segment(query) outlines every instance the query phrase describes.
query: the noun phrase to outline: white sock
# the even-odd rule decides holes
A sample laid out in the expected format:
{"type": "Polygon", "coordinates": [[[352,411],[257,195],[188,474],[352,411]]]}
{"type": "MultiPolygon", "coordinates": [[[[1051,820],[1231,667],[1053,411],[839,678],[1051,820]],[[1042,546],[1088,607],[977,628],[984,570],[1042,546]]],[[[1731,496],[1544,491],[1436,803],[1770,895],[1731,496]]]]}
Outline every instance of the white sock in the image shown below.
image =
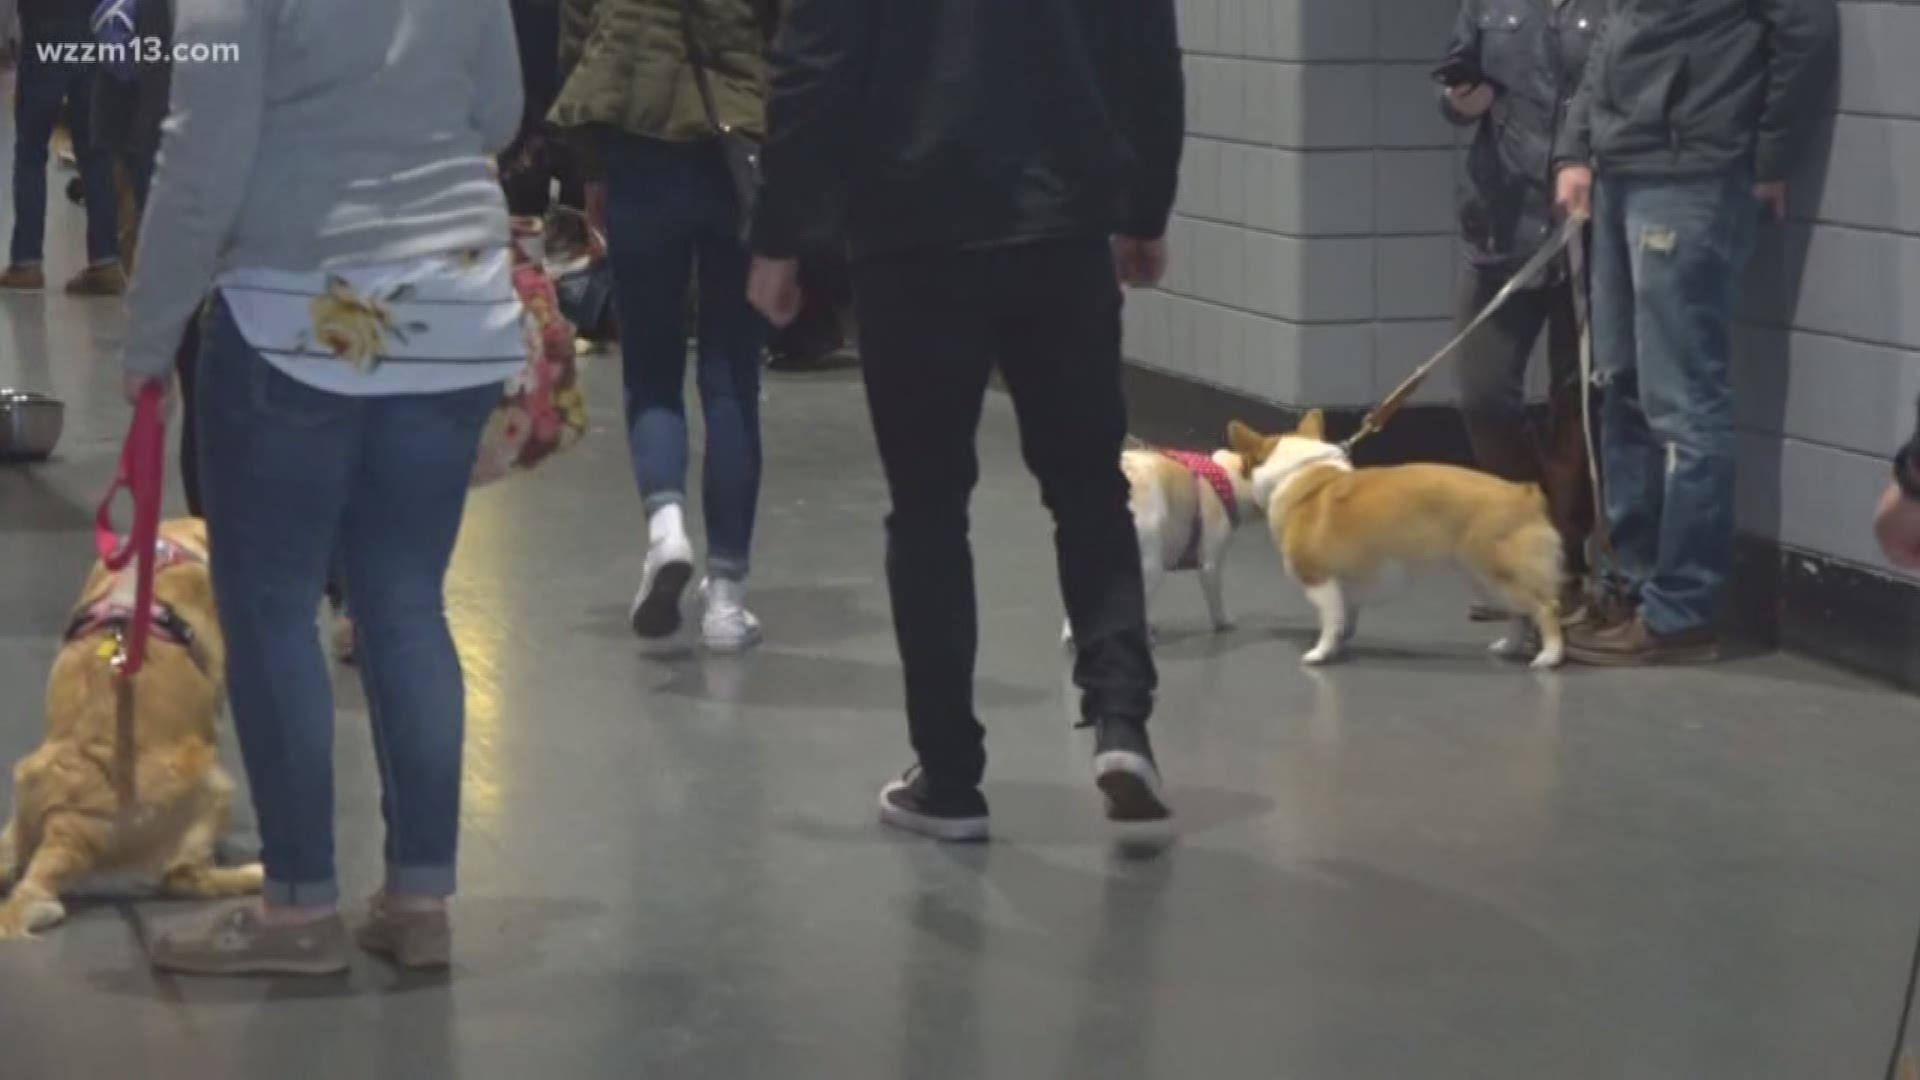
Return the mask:
{"type": "Polygon", "coordinates": [[[661,506],[653,512],[649,519],[649,544],[659,544],[668,540],[684,537],[685,530],[684,523],[683,508],[680,504],[674,503],[661,506]]]}
{"type": "Polygon", "coordinates": [[[743,605],[745,588],[744,582],[728,578],[715,577],[708,579],[707,594],[709,602],[717,607],[738,607],[743,605]]]}

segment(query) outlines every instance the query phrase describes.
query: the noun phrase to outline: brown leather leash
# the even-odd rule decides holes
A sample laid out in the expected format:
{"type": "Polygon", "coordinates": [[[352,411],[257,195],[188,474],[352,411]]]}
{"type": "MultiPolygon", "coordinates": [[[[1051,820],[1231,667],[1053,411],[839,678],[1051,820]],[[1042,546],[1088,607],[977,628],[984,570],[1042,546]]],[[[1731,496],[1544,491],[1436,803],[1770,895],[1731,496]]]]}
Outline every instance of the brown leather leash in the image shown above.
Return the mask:
{"type": "Polygon", "coordinates": [[[1479,328],[1519,292],[1535,283],[1555,259],[1572,244],[1583,228],[1585,222],[1570,218],[1561,227],[1554,237],[1528,260],[1474,318],[1440,349],[1418,367],[1377,406],[1364,417],[1358,430],[1339,446],[1350,454],[1359,443],[1383,429],[1441,363],[1447,359],[1479,328]]]}

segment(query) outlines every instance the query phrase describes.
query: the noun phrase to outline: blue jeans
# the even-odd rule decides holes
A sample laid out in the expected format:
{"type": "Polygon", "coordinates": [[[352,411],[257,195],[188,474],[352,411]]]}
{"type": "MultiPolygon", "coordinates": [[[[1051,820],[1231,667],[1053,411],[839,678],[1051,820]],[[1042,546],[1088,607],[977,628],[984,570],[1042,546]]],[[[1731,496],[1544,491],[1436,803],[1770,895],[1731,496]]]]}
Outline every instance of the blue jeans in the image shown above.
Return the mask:
{"type": "Polygon", "coordinates": [[[1592,251],[1593,341],[1596,367],[1604,385],[1600,444],[1607,519],[1616,561],[1613,584],[1640,603],[1649,629],[1661,637],[1712,626],[1718,595],[1730,571],[1735,524],[1734,402],[1729,369],[1729,336],[1740,276],[1751,250],[1761,211],[1745,168],[1722,174],[1677,178],[1600,175],[1595,186],[1592,251]]]}
{"type": "Polygon", "coordinates": [[[23,41],[21,45],[16,85],[13,184],[14,225],[9,258],[15,264],[41,262],[43,254],[47,210],[50,143],[65,104],[68,108],[71,133],[84,190],[87,227],[86,248],[90,265],[115,261],[119,249],[116,228],[118,202],[110,155],[92,146],[88,130],[93,67],[39,59],[34,41],[23,41]]]}
{"type": "Polygon", "coordinates": [[[247,345],[225,304],[216,299],[207,317],[199,379],[201,469],[210,531],[212,568],[226,643],[230,702],[260,825],[269,902],[320,906],[338,900],[333,847],[333,704],[330,676],[314,621],[337,543],[357,621],[360,663],[381,776],[388,891],[413,896],[447,896],[454,889],[464,717],[463,677],[444,613],[443,581],[455,545],[481,429],[501,394],[499,386],[435,394],[351,398],[314,389],[279,372],[247,345]]]}
{"type": "Polygon", "coordinates": [[[687,299],[690,281],[698,279],[697,377],[705,427],[703,498],[710,574],[743,579],[748,569],[762,464],[759,406],[762,350],[771,328],[746,301],[747,255],[737,236],[737,213],[729,177],[718,143],[677,144],[613,133],[604,140],[609,256],[614,276],[626,398],[626,420],[635,476],[647,511],[685,501],[688,465],[688,427],[685,396],[687,299]]]}

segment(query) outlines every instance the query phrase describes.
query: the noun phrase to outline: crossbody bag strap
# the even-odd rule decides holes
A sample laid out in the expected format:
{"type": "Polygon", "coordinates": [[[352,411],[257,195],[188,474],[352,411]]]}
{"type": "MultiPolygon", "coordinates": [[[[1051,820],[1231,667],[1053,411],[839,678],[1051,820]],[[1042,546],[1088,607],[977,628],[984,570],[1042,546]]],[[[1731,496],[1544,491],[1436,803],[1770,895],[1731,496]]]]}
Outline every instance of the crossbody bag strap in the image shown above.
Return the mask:
{"type": "Polygon", "coordinates": [[[729,128],[721,122],[711,82],[709,58],[696,30],[697,14],[695,8],[695,0],[678,0],[682,15],[683,35],[688,61],[693,70],[696,87],[706,117],[716,133],[725,134],[729,128]]]}

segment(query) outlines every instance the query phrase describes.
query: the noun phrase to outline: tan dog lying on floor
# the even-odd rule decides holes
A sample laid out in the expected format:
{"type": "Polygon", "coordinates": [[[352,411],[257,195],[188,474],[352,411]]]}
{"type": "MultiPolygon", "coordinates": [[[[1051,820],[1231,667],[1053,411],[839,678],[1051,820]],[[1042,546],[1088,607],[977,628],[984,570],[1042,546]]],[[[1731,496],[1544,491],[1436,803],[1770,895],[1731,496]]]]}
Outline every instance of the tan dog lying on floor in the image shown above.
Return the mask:
{"type": "Polygon", "coordinates": [[[218,762],[215,723],[223,700],[225,655],[206,558],[206,527],[193,519],[163,524],[154,586],[155,618],[143,668],[129,681],[120,680],[111,662],[130,602],[131,567],[120,576],[95,563],[49,678],[46,734],[40,747],[16,765],[14,813],[0,832],[0,893],[18,875],[0,908],[0,939],[25,936],[58,923],[66,916],[61,897],[109,881],[175,898],[219,898],[255,893],[263,886],[261,866],[215,867],[214,847],[227,828],[234,786],[218,762]]]}
{"type": "Polygon", "coordinates": [[[1356,470],[1341,447],[1325,441],[1323,415],[1316,409],[1290,435],[1264,436],[1236,421],[1229,429],[1230,446],[1246,460],[1256,499],[1267,511],[1269,526],[1290,574],[1300,582],[1320,615],[1320,639],[1302,659],[1309,665],[1335,660],[1353,633],[1357,593],[1418,563],[1455,562],[1514,615],[1510,633],[1491,648],[1505,657],[1522,657],[1535,630],[1541,645],[1531,664],[1540,670],[1560,665],[1564,650],[1558,603],[1563,553],[1540,489],[1454,466],[1419,464],[1356,470]]]}

